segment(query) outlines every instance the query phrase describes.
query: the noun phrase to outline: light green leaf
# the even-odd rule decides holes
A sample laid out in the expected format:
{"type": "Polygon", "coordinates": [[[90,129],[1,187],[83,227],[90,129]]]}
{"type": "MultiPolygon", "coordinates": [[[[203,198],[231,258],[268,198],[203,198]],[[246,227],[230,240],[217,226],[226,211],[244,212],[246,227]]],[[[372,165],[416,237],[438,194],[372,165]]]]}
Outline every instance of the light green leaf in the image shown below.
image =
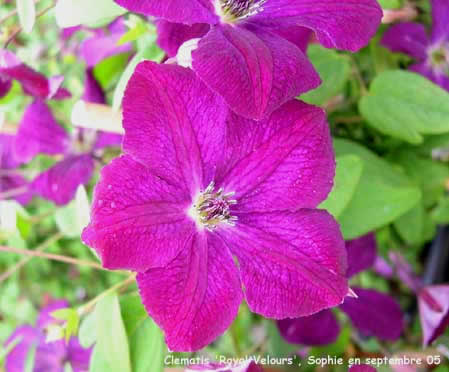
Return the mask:
{"type": "Polygon", "coordinates": [[[130,337],[131,359],[132,360],[133,372],[164,372],[164,357],[167,351],[165,346],[163,334],[159,328],[152,319],[147,316],[145,320],[141,323],[130,337]]]}
{"type": "Polygon", "coordinates": [[[92,354],[89,365],[89,372],[100,372],[111,371],[111,367],[110,365],[105,358],[104,358],[99,346],[95,344],[92,354]]]}
{"type": "Polygon", "coordinates": [[[79,25],[98,25],[96,26],[103,25],[108,23],[117,17],[126,13],[127,10],[119,6],[112,0],[58,0],[55,10],[56,12],[56,19],[58,26],[62,28],[71,27],[79,25]]]}
{"type": "Polygon", "coordinates": [[[132,372],[128,341],[127,335],[121,314],[120,306],[118,298],[116,294],[109,294],[98,302],[95,309],[95,313],[97,333],[97,347],[102,355],[102,357],[110,367],[109,372],[132,372]]]}
{"type": "Polygon", "coordinates": [[[363,171],[363,163],[360,158],[354,155],[344,155],[336,159],[337,164],[336,171],[336,175],[334,181],[334,186],[328,197],[318,208],[329,210],[327,211],[337,218],[344,210],[349,203],[353,196],[363,171]]]}
{"type": "Polygon", "coordinates": [[[360,112],[372,127],[387,135],[415,144],[423,143],[423,134],[438,134],[449,132],[449,93],[420,75],[406,71],[396,70],[394,71],[386,71],[377,76],[371,85],[369,94],[362,98],[359,105],[360,112]]]}
{"type": "Polygon", "coordinates": [[[89,348],[95,343],[97,335],[96,332],[96,320],[95,313],[93,312],[87,315],[81,323],[78,336],[80,344],[85,348],[89,348]]]}
{"type": "Polygon", "coordinates": [[[308,103],[318,105],[322,105],[335,96],[340,93],[348,79],[350,74],[350,64],[347,57],[339,54],[335,51],[316,45],[311,45],[308,50],[307,54],[322,80],[322,84],[316,89],[301,96],[301,99],[308,103]]]}
{"type": "Polygon", "coordinates": [[[80,185],[77,190],[75,199],[65,206],[58,209],[55,214],[55,221],[60,231],[66,236],[75,238],[80,236],[84,228],[89,223],[90,215],[90,206],[84,186],[80,185]]]}
{"type": "Polygon", "coordinates": [[[26,33],[30,33],[34,27],[36,16],[35,4],[34,0],[17,0],[17,10],[21,26],[26,33]]]}
{"type": "Polygon", "coordinates": [[[357,143],[342,139],[338,139],[334,142],[337,156],[350,155],[356,155],[363,161],[364,165],[362,175],[359,183],[350,202],[338,219],[345,239],[353,239],[392,222],[415,206],[421,198],[421,192],[404,174],[394,168],[387,162],[357,143]]]}

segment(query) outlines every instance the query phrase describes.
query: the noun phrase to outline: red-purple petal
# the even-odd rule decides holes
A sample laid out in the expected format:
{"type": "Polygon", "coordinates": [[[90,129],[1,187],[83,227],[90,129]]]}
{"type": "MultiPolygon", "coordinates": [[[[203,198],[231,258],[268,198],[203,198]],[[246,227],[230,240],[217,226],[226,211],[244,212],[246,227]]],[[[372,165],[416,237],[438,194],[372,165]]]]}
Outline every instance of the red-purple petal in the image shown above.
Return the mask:
{"type": "Polygon", "coordinates": [[[137,279],[141,296],[146,309],[150,315],[165,333],[167,346],[173,351],[194,351],[200,349],[213,341],[228,328],[236,316],[242,299],[242,291],[237,268],[229,251],[223,244],[221,240],[206,232],[192,235],[183,249],[175,259],[164,268],[150,270],[145,273],[138,274],[137,279]]]}
{"type": "Polygon", "coordinates": [[[278,319],[306,316],[340,304],[348,293],[348,287],[345,275],[347,269],[344,242],[337,223],[327,212],[316,210],[300,210],[296,212],[251,213],[240,215],[236,228],[223,227],[216,230],[217,234],[222,237],[231,251],[238,258],[242,281],[245,287],[245,297],[251,310],[266,317],[278,319]]]}
{"type": "Polygon", "coordinates": [[[165,51],[169,57],[175,57],[180,46],[185,42],[191,39],[204,36],[210,30],[210,25],[203,23],[198,23],[191,25],[187,25],[179,23],[174,23],[160,19],[156,22],[158,36],[157,43],[161,49],[165,51]]]}
{"type": "Polygon", "coordinates": [[[342,305],[339,308],[347,314],[356,328],[362,333],[369,336],[374,336],[382,340],[387,340],[394,341],[400,338],[403,328],[403,314],[399,305],[391,296],[382,293],[375,290],[370,289],[352,288],[358,298],[347,297],[342,305]]]}
{"type": "Polygon", "coordinates": [[[366,270],[370,268],[374,265],[376,259],[377,253],[377,245],[374,233],[371,233],[356,239],[346,242],[346,246],[348,257],[348,264],[347,277],[349,278],[353,276],[362,271],[366,270]]]}
{"type": "Polygon", "coordinates": [[[376,32],[382,17],[382,10],[376,0],[317,0],[313,1],[307,0],[268,0],[263,5],[263,10],[250,18],[250,22],[269,25],[274,27],[292,25],[307,27],[315,31],[320,42],[326,47],[356,51],[367,44],[370,39],[376,32]]]}
{"type": "Polygon", "coordinates": [[[326,345],[335,342],[340,332],[340,326],[335,316],[332,311],[327,309],[313,315],[299,318],[278,320],[277,323],[279,329],[282,336],[288,343],[299,344],[310,346],[315,346],[326,345]]]}
{"type": "Polygon", "coordinates": [[[62,82],[61,77],[47,78],[42,74],[35,71],[26,65],[16,57],[13,53],[3,49],[0,49],[0,75],[3,79],[7,78],[17,80],[22,86],[26,93],[37,98],[46,99],[54,98],[55,99],[62,99],[70,97],[70,93],[65,89],[61,87],[62,82]]]}
{"type": "Polygon", "coordinates": [[[194,195],[211,182],[217,161],[220,157],[224,140],[227,110],[221,98],[209,90],[195,75],[192,70],[173,65],[161,65],[151,62],[144,62],[138,65],[126,88],[123,104],[123,125],[125,129],[124,151],[142,163],[156,175],[194,195]]]}
{"type": "Polygon", "coordinates": [[[7,95],[9,92],[12,86],[12,81],[6,78],[7,79],[3,79],[0,75],[0,98],[1,98],[7,95]]]}
{"type": "MultiPolygon", "coordinates": [[[[17,173],[18,174],[0,175],[0,192],[5,192],[11,190],[20,188],[25,186],[29,186],[29,183],[24,177],[17,173]]],[[[22,205],[27,205],[31,200],[33,196],[33,192],[30,190],[26,190],[22,193],[12,198],[22,205]]]]}
{"type": "Polygon", "coordinates": [[[164,267],[178,255],[194,232],[194,222],[187,217],[186,211],[190,201],[189,197],[176,188],[156,176],[147,168],[134,160],[129,156],[123,156],[114,160],[102,170],[100,182],[96,185],[92,210],[91,222],[82,235],[83,241],[97,251],[101,258],[104,267],[111,269],[127,269],[141,272],[156,267],[164,267]]]}
{"type": "Polygon", "coordinates": [[[315,88],[320,84],[320,80],[311,63],[296,45],[277,35],[257,28],[249,30],[242,27],[233,27],[229,25],[214,26],[209,33],[201,39],[196,50],[192,54],[192,64],[193,68],[200,78],[211,88],[222,96],[233,111],[242,116],[258,120],[268,116],[285,102],[305,92],[315,88]]]}
{"type": "Polygon", "coordinates": [[[56,121],[50,109],[47,104],[40,100],[36,100],[27,107],[24,114],[17,132],[15,140],[15,149],[17,158],[23,161],[30,161],[36,155],[40,153],[44,153],[52,155],[60,154],[64,153],[69,145],[69,138],[67,132],[56,121]]]}
{"type": "Polygon", "coordinates": [[[69,303],[65,300],[57,300],[51,302],[46,306],[40,310],[37,322],[37,327],[43,329],[47,326],[51,324],[51,323],[58,322],[58,320],[54,318],[51,314],[54,311],[69,307],[69,303]]]}
{"type": "Polygon", "coordinates": [[[7,372],[21,372],[25,371],[26,362],[28,354],[32,346],[37,344],[40,340],[41,336],[40,332],[36,329],[28,325],[24,325],[19,327],[18,327],[8,339],[4,345],[7,346],[15,340],[20,339],[19,343],[8,353],[5,359],[5,367],[7,372]]]}
{"type": "Polygon", "coordinates": [[[171,22],[182,23],[190,25],[196,23],[205,23],[214,24],[218,22],[218,18],[215,14],[213,4],[211,0],[190,0],[186,2],[185,0],[173,0],[169,1],[151,0],[115,0],[119,5],[133,12],[141,13],[145,15],[161,18],[171,22]]]}
{"type": "Polygon", "coordinates": [[[40,196],[53,202],[57,205],[64,205],[70,202],[74,197],[77,189],[79,185],[85,184],[90,180],[94,167],[94,162],[90,154],[76,155],[67,157],[39,175],[34,179],[31,185],[32,189],[40,196]]]}
{"type": "Polygon", "coordinates": [[[324,112],[320,109],[297,101],[290,101],[275,112],[269,119],[258,122],[247,121],[234,115],[230,116],[228,123],[228,135],[222,167],[217,171],[216,184],[224,187],[227,192],[236,191],[235,197],[238,201],[236,208],[241,211],[272,211],[288,209],[313,208],[326,198],[332,187],[335,170],[335,162],[330,133],[324,112]]]}
{"type": "Polygon", "coordinates": [[[421,24],[409,22],[405,22],[394,25],[387,30],[382,39],[381,44],[394,52],[400,52],[411,56],[420,61],[427,59],[427,49],[430,43],[430,41],[427,35],[425,27],[421,24]]]}
{"type": "Polygon", "coordinates": [[[89,370],[89,365],[92,352],[92,348],[84,349],[80,344],[76,337],[72,337],[69,342],[67,349],[67,354],[66,358],[69,362],[74,372],[84,372],[89,370]]]}
{"type": "Polygon", "coordinates": [[[419,310],[423,335],[423,345],[428,346],[440,336],[442,335],[445,330],[449,325],[449,285],[435,285],[426,287],[419,292],[418,295],[419,310]]]}
{"type": "Polygon", "coordinates": [[[433,22],[432,33],[431,38],[433,42],[440,42],[449,40],[449,4],[447,0],[431,0],[432,8],[432,16],[433,22]]]}

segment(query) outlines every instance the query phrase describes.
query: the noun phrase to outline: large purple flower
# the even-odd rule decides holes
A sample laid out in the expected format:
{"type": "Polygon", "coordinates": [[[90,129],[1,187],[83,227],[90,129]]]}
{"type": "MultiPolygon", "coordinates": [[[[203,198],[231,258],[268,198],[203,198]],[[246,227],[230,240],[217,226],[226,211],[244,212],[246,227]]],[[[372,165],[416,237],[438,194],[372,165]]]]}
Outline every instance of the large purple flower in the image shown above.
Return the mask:
{"type": "MultiPolygon", "coordinates": [[[[72,200],[79,185],[87,183],[91,178],[94,167],[94,153],[108,146],[119,145],[121,141],[121,136],[97,131],[77,128],[70,134],[56,122],[49,107],[42,100],[35,100],[26,110],[19,127],[15,141],[16,156],[23,161],[28,161],[38,154],[43,153],[53,155],[62,155],[62,159],[53,166],[36,177],[31,184],[31,189],[40,196],[52,201],[58,205],[64,205],[72,200]]],[[[92,72],[88,69],[86,77],[86,88],[83,99],[90,102],[103,103],[105,99],[100,87],[93,77],[92,72]]]]}
{"type": "Polygon", "coordinates": [[[96,249],[105,267],[111,269],[128,269],[138,272],[137,280],[144,305],[149,313],[165,332],[167,343],[171,350],[196,350],[211,342],[226,330],[235,317],[244,296],[252,311],[273,319],[307,315],[340,304],[348,292],[344,243],[336,221],[325,211],[315,209],[331,190],[335,164],[329,129],[323,111],[298,101],[290,101],[272,114],[269,119],[256,122],[239,117],[228,110],[222,98],[205,86],[191,70],[175,65],[159,65],[149,62],[139,64],[127,87],[124,100],[124,154],[104,168],[95,190],[91,222],[82,235],[83,242],[96,249]]]}
{"type": "Polygon", "coordinates": [[[42,99],[62,99],[70,97],[70,93],[65,89],[60,86],[64,80],[62,76],[55,76],[47,79],[43,74],[35,71],[21,61],[11,52],[4,49],[0,49],[0,97],[6,95],[10,90],[12,80],[17,80],[21,85],[26,94],[42,99]]]}
{"type": "MultiPolygon", "coordinates": [[[[347,297],[339,307],[351,320],[353,324],[362,334],[376,337],[382,340],[396,340],[400,337],[403,327],[403,315],[399,305],[393,298],[376,290],[353,287],[353,291],[358,297],[347,297]]],[[[288,342],[306,345],[323,345],[331,343],[337,339],[340,330],[338,322],[331,310],[325,310],[311,316],[294,319],[287,319],[278,321],[278,326],[282,335],[288,342]]],[[[373,266],[376,258],[376,242],[373,234],[369,234],[360,238],[347,242],[346,246],[348,254],[348,265],[347,276],[350,277],[373,266]]]]}
{"type": "Polygon", "coordinates": [[[17,168],[21,165],[21,162],[17,160],[14,154],[13,147],[15,137],[12,135],[0,133],[0,194],[12,190],[18,190],[24,187],[24,191],[14,196],[14,199],[23,205],[27,204],[32,198],[32,194],[26,190],[28,182],[21,174],[17,168]]]}
{"type": "MultiPolygon", "coordinates": [[[[365,45],[375,32],[381,20],[382,10],[375,0],[321,0],[317,1],[303,0],[181,0],[170,1],[149,0],[114,0],[120,5],[130,10],[159,18],[165,21],[184,24],[172,27],[164,23],[160,31],[160,45],[172,45],[178,41],[184,41],[191,37],[198,37],[192,56],[191,67],[207,85],[222,96],[233,111],[242,116],[253,119],[265,118],[290,99],[318,86],[320,82],[318,75],[299,47],[304,44],[304,29],[311,29],[315,32],[319,41],[326,47],[346,49],[354,51],[365,45]]],[[[170,52],[177,48],[169,47],[170,52]]]]}
{"type": "Polygon", "coordinates": [[[79,343],[77,337],[72,337],[67,344],[64,340],[50,342],[46,343],[46,336],[47,330],[59,322],[50,316],[51,312],[67,307],[66,301],[56,301],[41,310],[36,326],[24,325],[18,327],[8,339],[5,345],[6,346],[14,342],[18,342],[7,355],[5,361],[5,367],[7,372],[21,372],[25,371],[28,355],[34,347],[35,349],[33,372],[65,372],[65,364],[69,364],[74,372],[87,372],[89,368],[91,349],[84,349],[79,343]]]}
{"type": "Polygon", "coordinates": [[[386,32],[382,40],[382,45],[395,52],[401,52],[407,54],[417,61],[408,68],[413,71],[422,75],[449,91],[449,2],[446,0],[432,0],[432,7],[433,27],[429,36],[427,33],[425,27],[421,24],[409,22],[400,23],[393,26],[386,32]]]}

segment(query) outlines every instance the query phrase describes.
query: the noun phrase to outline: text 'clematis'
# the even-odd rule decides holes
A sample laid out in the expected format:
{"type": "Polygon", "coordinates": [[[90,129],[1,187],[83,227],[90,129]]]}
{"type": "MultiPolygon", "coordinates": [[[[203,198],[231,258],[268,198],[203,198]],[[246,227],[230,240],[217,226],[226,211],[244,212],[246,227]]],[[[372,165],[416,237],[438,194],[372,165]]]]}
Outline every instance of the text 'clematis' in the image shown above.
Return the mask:
{"type": "Polygon", "coordinates": [[[382,11],[376,0],[322,0],[318,1],[300,0],[180,0],[166,2],[158,0],[114,0],[129,10],[160,18],[159,27],[159,44],[171,55],[178,49],[174,44],[191,39],[186,48],[191,57],[177,61],[192,68],[208,87],[219,93],[234,112],[245,117],[258,120],[266,117],[290,99],[317,87],[320,83],[319,77],[303,52],[312,31],[316,33],[319,42],[326,47],[355,51],[364,46],[375,33],[382,16],[382,11]]]}
{"type": "Polygon", "coordinates": [[[197,350],[211,342],[227,329],[237,314],[240,303],[244,297],[252,311],[267,317],[280,318],[304,316],[341,303],[348,292],[344,243],[336,221],[325,211],[316,209],[332,188],[335,162],[329,130],[323,110],[297,101],[290,101],[272,114],[269,119],[256,122],[239,117],[228,110],[222,98],[205,86],[191,70],[175,65],[160,65],[144,61],[136,69],[126,89],[123,108],[125,134],[123,147],[125,154],[104,168],[95,190],[91,222],[82,235],[83,241],[97,251],[105,267],[111,269],[128,269],[138,272],[137,280],[143,302],[148,312],[164,331],[169,349],[179,351],[197,350]]]}

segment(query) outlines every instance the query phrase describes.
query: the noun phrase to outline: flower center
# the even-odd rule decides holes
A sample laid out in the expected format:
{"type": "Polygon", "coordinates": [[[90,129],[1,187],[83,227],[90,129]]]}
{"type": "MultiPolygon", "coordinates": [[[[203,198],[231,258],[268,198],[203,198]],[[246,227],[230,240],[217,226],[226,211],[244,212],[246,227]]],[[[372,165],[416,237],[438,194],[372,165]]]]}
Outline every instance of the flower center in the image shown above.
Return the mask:
{"type": "Polygon", "coordinates": [[[94,145],[97,138],[97,131],[92,129],[76,128],[72,131],[70,147],[72,152],[76,154],[81,154],[86,153],[91,151],[94,145]]]}
{"type": "Polygon", "coordinates": [[[231,215],[231,211],[230,209],[232,205],[237,204],[237,200],[231,199],[235,192],[224,193],[223,187],[215,191],[215,183],[212,181],[205,190],[200,192],[194,203],[189,210],[189,214],[200,226],[212,231],[220,224],[224,223],[234,227],[238,218],[231,215]]]}
{"type": "Polygon", "coordinates": [[[263,11],[262,5],[267,1],[265,0],[216,0],[216,8],[219,15],[223,22],[228,23],[235,23],[263,11]]]}
{"type": "Polygon", "coordinates": [[[441,73],[449,76],[449,45],[444,44],[433,48],[429,52],[429,56],[430,62],[433,68],[437,70],[441,73]]]}

